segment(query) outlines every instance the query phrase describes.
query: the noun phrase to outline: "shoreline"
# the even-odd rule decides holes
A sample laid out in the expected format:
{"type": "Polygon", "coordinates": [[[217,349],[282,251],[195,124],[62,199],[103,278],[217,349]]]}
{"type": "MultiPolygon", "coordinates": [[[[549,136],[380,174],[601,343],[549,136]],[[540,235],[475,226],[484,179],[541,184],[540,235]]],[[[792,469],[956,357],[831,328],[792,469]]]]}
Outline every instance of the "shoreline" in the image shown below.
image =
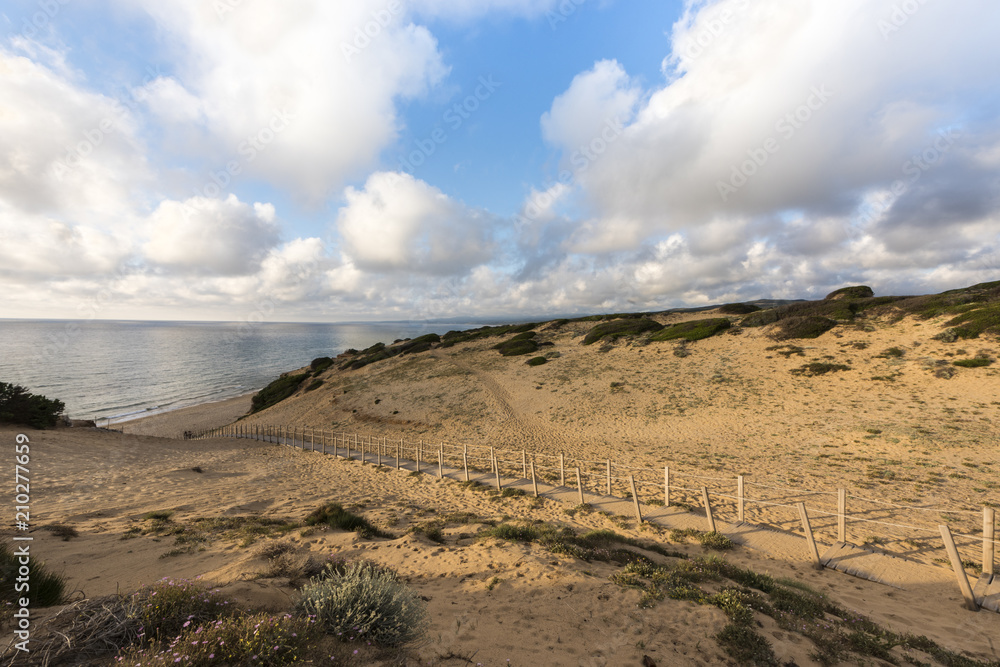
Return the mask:
{"type": "Polygon", "coordinates": [[[111,423],[111,427],[126,434],[181,439],[186,431],[197,433],[229,424],[249,413],[252,398],[257,392],[255,391],[231,398],[193,405],[124,421],[111,423]]]}

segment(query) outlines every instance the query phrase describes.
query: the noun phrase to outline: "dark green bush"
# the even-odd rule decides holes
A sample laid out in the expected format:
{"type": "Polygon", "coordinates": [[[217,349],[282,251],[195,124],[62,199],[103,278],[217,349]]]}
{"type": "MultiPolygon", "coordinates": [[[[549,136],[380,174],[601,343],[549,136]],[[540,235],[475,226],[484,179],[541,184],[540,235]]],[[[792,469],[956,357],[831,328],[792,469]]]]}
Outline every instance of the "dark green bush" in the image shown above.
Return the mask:
{"type": "Polygon", "coordinates": [[[650,336],[651,341],[665,341],[683,339],[693,342],[713,336],[730,328],[731,324],[727,318],[713,318],[709,319],[697,320],[675,324],[657,332],[650,336]]]}
{"type": "Polygon", "coordinates": [[[306,378],[310,377],[310,372],[294,375],[284,375],[268,385],[253,396],[251,413],[256,413],[278,403],[294,394],[306,378]]]}
{"type": "Polygon", "coordinates": [[[315,377],[327,370],[334,364],[334,360],[329,357],[322,357],[312,360],[310,367],[315,377]]]}
{"type": "Polygon", "coordinates": [[[749,315],[742,320],[740,325],[744,327],[761,327],[778,321],[779,317],[776,309],[767,309],[758,311],[749,315]]]}
{"type": "Polygon", "coordinates": [[[740,664],[767,667],[776,667],[780,665],[773,651],[773,647],[768,640],[749,625],[735,623],[731,623],[716,635],[716,639],[729,656],[737,660],[740,664]]]}
{"type": "Polygon", "coordinates": [[[722,314],[739,315],[745,315],[760,311],[762,309],[756,305],[745,303],[734,303],[732,304],[726,304],[720,307],[718,311],[722,314]]]}
{"type": "Polygon", "coordinates": [[[795,317],[779,320],[772,335],[775,340],[808,339],[817,338],[837,325],[836,321],[823,317],[808,316],[804,317],[795,317]]]}
{"type": "Polygon", "coordinates": [[[539,348],[538,344],[533,340],[515,340],[507,341],[495,347],[503,356],[518,356],[530,354],[536,352],[539,348]]]}
{"type": "Polygon", "coordinates": [[[984,367],[992,365],[995,361],[993,359],[981,357],[976,357],[976,358],[957,360],[952,363],[956,366],[970,368],[984,367]]]}
{"type": "Polygon", "coordinates": [[[398,353],[401,356],[422,353],[433,349],[433,343],[428,341],[423,341],[413,345],[408,345],[398,353]]]}
{"type": "Polygon", "coordinates": [[[55,426],[59,417],[63,412],[65,407],[62,401],[47,398],[43,396],[29,393],[26,388],[16,385],[0,382],[0,423],[21,424],[40,429],[55,426]]]}
{"type": "Polygon", "coordinates": [[[441,338],[438,334],[430,333],[416,338],[396,346],[388,351],[391,353],[395,350],[397,354],[412,354],[422,352],[431,349],[432,345],[441,342],[441,338]]]}
{"type": "Polygon", "coordinates": [[[527,365],[532,366],[539,366],[548,363],[548,359],[544,357],[534,357],[526,362],[527,365]]]}
{"type": "Polygon", "coordinates": [[[823,362],[812,362],[801,367],[790,371],[794,375],[817,376],[832,372],[851,370],[850,366],[823,362]]]}
{"type": "Polygon", "coordinates": [[[648,332],[655,332],[665,329],[663,325],[649,319],[638,317],[639,318],[620,319],[600,324],[594,327],[588,332],[583,341],[583,345],[589,345],[603,339],[614,340],[622,337],[635,336],[648,332]]]}
{"type": "Polygon", "coordinates": [[[375,527],[363,517],[354,514],[346,510],[338,503],[330,503],[316,509],[305,518],[305,524],[312,526],[324,524],[337,529],[349,532],[356,532],[363,537],[369,538],[374,537],[392,537],[375,527]]]}
{"type": "Polygon", "coordinates": [[[825,297],[825,300],[854,299],[862,299],[874,297],[874,292],[870,286],[852,286],[841,288],[832,292],[825,297]]]}
{"type": "Polygon", "coordinates": [[[306,387],[305,391],[310,392],[318,388],[324,384],[324,380],[320,379],[316,379],[306,387]]]}

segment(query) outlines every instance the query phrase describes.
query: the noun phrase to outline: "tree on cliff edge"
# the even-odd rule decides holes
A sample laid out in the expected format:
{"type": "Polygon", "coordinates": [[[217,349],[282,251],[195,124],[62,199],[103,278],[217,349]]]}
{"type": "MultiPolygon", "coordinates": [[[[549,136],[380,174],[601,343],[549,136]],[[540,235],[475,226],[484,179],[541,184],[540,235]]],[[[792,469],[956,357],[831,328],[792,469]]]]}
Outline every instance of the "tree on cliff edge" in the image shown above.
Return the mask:
{"type": "Polygon", "coordinates": [[[0,423],[21,424],[40,429],[55,426],[58,418],[64,411],[65,406],[62,401],[47,398],[43,396],[29,393],[26,388],[16,385],[0,382],[0,423]]]}

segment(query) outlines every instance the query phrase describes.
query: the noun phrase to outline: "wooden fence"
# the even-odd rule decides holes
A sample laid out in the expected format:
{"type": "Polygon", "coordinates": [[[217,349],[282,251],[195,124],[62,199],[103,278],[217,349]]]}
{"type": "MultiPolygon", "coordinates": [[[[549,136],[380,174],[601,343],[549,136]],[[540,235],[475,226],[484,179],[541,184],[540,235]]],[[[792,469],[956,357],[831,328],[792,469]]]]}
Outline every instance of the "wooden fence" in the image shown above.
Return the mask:
{"type": "Polygon", "coordinates": [[[707,530],[715,532],[717,517],[736,523],[747,523],[805,534],[811,558],[820,563],[817,538],[830,543],[855,544],[920,561],[949,565],[954,569],[964,595],[969,584],[964,569],[979,569],[984,576],[994,579],[996,554],[995,509],[987,506],[981,509],[916,506],[894,503],[854,492],[845,488],[828,491],[760,484],[743,475],[710,476],[669,466],[661,468],[625,465],[608,459],[596,461],[538,452],[500,450],[484,445],[456,445],[337,432],[308,427],[234,424],[188,436],[194,439],[222,437],[246,438],[290,446],[400,468],[404,459],[415,463],[417,471],[444,476],[445,465],[460,472],[468,482],[472,471],[488,473],[499,491],[503,489],[503,474],[530,481],[537,497],[539,479],[576,490],[581,505],[587,503],[588,496],[632,499],[637,520],[643,521],[643,506],[679,507],[694,512],[704,512],[707,530]],[[960,548],[968,555],[965,559],[958,555],[960,548]]]}

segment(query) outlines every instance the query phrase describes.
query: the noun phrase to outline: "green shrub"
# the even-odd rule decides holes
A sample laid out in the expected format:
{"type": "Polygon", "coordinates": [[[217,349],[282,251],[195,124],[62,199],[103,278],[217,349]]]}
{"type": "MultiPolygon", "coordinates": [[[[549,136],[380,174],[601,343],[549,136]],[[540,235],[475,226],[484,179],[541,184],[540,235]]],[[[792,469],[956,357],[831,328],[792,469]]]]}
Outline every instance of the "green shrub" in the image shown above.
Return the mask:
{"type": "Polygon", "coordinates": [[[309,392],[319,388],[324,384],[324,380],[320,379],[316,379],[308,385],[304,391],[309,392]]]}
{"type": "Polygon", "coordinates": [[[523,339],[519,340],[509,340],[494,347],[504,356],[520,356],[534,353],[538,351],[539,347],[535,341],[530,339],[523,339]]]}
{"type": "Polygon", "coordinates": [[[991,303],[962,314],[947,322],[946,326],[952,327],[957,336],[964,339],[978,338],[982,333],[1000,334],[1000,303],[991,303]]]}
{"type": "Polygon", "coordinates": [[[0,382],[0,423],[20,424],[39,429],[47,428],[55,426],[59,416],[63,413],[65,406],[62,401],[47,398],[43,396],[29,393],[26,388],[17,385],[0,382]]]}
{"type": "Polygon", "coordinates": [[[817,338],[837,325],[835,321],[826,317],[808,316],[796,317],[779,320],[772,335],[775,340],[808,339],[817,338]]]}
{"type": "Polygon", "coordinates": [[[256,413],[274,405],[289,397],[296,392],[304,380],[311,376],[309,372],[295,375],[285,374],[262,389],[253,396],[251,413],[256,413]]]}
{"type": "Polygon", "coordinates": [[[876,356],[879,358],[902,358],[905,353],[901,348],[897,347],[892,347],[887,349],[878,355],[876,356]]]}
{"type": "Polygon", "coordinates": [[[323,579],[314,579],[302,589],[302,598],[297,607],[301,613],[315,617],[317,623],[331,635],[358,638],[383,646],[399,646],[415,640],[422,636],[428,624],[426,606],[417,593],[400,582],[394,573],[366,562],[358,562],[348,567],[346,572],[323,579]]]}
{"type": "Polygon", "coordinates": [[[741,663],[766,667],[777,667],[779,663],[768,640],[748,625],[743,624],[731,623],[716,635],[716,639],[729,656],[741,663]]]}
{"type": "Polygon", "coordinates": [[[528,331],[516,335],[511,338],[508,342],[523,340],[529,340],[534,339],[537,335],[537,333],[533,331],[528,331]]]}
{"type": "Polygon", "coordinates": [[[849,299],[849,300],[870,298],[874,297],[874,292],[870,286],[851,286],[842,288],[828,294],[824,300],[832,300],[849,299]]]}
{"type": "Polygon", "coordinates": [[[710,337],[729,329],[731,324],[727,318],[712,318],[685,322],[672,325],[650,336],[651,341],[665,341],[682,339],[692,342],[710,337]]]}
{"type": "Polygon", "coordinates": [[[0,602],[16,606],[19,599],[27,596],[31,607],[47,607],[60,604],[64,601],[65,585],[64,578],[48,571],[43,563],[36,560],[34,556],[29,559],[27,579],[30,587],[28,592],[16,591],[20,565],[18,557],[6,542],[0,542],[0,602]]]}
{"type": "Polygon", "coordinates": [[[772,309],[761,310],[750,314],[741,321],[740,325],[744,327],[760,327],[777,322],[779,318],[777,310],[772,308],[772,309]]]}
{"type": "Polygon", "coordinates": [[[341,365],[341,370],[358,370],[368,365],[391,358],[394,355],[389,352],[398,348],[385,348],[384,347],[373,354],[361,356],[362,358],[350,360],[341,365]]]}
{"type": "Polygon", "coordinates": [[[306,525],[312,526],[323,524],[341,530],[358,533],[365,538],[390,536],[372,525],[363,517],[354,514],[346,510],[338,503],[330,503],[316,509],[307,516],[305,520],[306,525]]]}
{"type": "Polygon", "coordinates": [[[534,357],[526,362],[527,365],[532,366],[538,366],[546,364],[549,360],[545,357],[534,357]]]}
{"type": "Polygon", "coordinates": [[[635,336],[643,333],[661,331],[664,326],[650,319],[639,317],[638,318],[622,319],[615,320],[597,325],[588,332],[583,341],[583,345],[590,345],[600,340],[606,339],[612,341],[622,337],[635,336]]]}
{"type": "Polygon", "coordinates": [[[310,367],[315,377],[327,370],[333,365],[334,361],[331,357],[321,357],[312,361],[310,367]]]}
{"type": "Polygon", "coordinates": [[[810,377],[821,375],[832,372],[851,370],[851,366],[822,362],[813,362],[789,371],[794,375],[802,375],[810,377]]]}
{"type": "Polygon", "coordinates": [[[953,362],[953,365],[968,368],[973,368],[989,366],[995,363],[993,359],[982,357],[976,357],[976,358],[957,360],[953,362]]]}
{"type": "Polygon", "coordinates": [[[726,536],[718,532],[708,532],[698,537],[702,545],[707,548],[720,551],[733,549],[736,545],[726,536]]]}
{"type": "Polygon", "coordinates": [[[718,311],[722,314],[737,315],[747,315],[761,310],[760,307],[752,304],[744,303],[734,303],[732,304],[726,304],[720,307],[718,311]]]}
{"type": "Polygon", "coordinates": [[[432,333],[418,337],[387,350],[390,354],[394,351],[398,354],[403,355],[420,353],[432,349],[433,344],[440,343],[441,338],[438,334],[432,333]]]}

